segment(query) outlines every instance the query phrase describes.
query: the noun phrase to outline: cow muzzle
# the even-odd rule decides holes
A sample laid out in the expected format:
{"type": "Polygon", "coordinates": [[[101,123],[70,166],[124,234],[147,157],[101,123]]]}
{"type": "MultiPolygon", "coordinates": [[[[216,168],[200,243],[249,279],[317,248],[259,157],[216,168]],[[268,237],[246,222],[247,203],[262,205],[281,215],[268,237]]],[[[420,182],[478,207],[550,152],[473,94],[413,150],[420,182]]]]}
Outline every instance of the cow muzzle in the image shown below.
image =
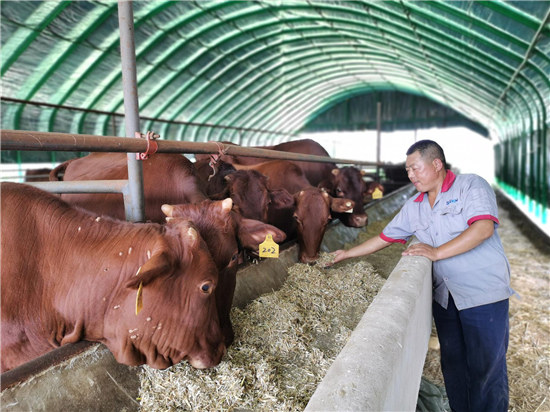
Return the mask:
{"type": "Polygon", "coordinates": [[[303,263],[311,265],[315,264],[318,259],[319,259],[319,255],[318,254],[314,257],[309,257],[304,253],[305,254],[300,254],[300,256],[299,258],[301,263],[303,263]]]}
{"type": "Polygon", "coordinates": [[[350,226],[358,228],[366,226],[368,221],[368,216],[365,214],[360,215],[356,214],[353,214],[349,220],[350,226]]]}
{"type": "Polygon", "coordinates": [[[203,353],[195,357],[189,356],[188,361],[190,365],[197,369],[205,369],[217,366],[221,361],[225,355],[227,351],[226,347],[224,342],[221,342],[213,353],[203,353]]]}

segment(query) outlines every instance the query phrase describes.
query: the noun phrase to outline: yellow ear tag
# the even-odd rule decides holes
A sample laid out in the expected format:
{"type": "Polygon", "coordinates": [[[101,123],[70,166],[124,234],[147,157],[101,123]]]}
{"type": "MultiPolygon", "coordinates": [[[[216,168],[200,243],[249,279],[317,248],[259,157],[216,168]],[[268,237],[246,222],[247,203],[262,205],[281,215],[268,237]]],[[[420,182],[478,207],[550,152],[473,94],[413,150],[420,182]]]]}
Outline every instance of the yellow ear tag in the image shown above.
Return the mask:
{"type": "Polygon", "coordinates": [[[376,188],[372,194],[372,198],[375,199],[379,199],[383,197],[383,192],[377,188],[376,188]]]}
{"type": "Polygon", "coordinates": [[[138,315],[140,311],[141,311],[143,307],[142,294],[142,283],[141,281],[137,292],[136,301],[136,315],[138,315]]]}
{"type": "Polygon", "coordinates": [[[259,256],[269,258],[279,258],[279,245],[274,242],[271,234],[267,234],[264,242],[259,245],[259,256]]]}

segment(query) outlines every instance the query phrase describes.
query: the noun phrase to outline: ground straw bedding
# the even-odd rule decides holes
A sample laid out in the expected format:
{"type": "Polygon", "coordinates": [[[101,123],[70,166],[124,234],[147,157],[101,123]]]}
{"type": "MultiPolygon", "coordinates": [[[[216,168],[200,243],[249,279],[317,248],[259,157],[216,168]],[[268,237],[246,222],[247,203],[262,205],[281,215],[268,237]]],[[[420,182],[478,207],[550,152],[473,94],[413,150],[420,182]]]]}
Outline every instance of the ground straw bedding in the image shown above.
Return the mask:
{"type": "Polygon", "coordinates": [[[186,363],[181,363],[162,372],[143,366],[140,378],[142,385],[140,392],[142,411],[193,410],[213,411],[240,408],[258,410],[279,410],[288,411],[303,410],[328,368],[345,344],[359,320],[382,286],[384,280],[375,274],[372,265],[364,261],[346,264],[342,263],[335,269],[323,269],[319,266],[296,264],[289,269],[289,276],[281,290],[262,296],[251,303],[243,310],[232,308],[232,320],[236,334],[235,341],[219,367],[203,371],[194,369],[186,363]]]}

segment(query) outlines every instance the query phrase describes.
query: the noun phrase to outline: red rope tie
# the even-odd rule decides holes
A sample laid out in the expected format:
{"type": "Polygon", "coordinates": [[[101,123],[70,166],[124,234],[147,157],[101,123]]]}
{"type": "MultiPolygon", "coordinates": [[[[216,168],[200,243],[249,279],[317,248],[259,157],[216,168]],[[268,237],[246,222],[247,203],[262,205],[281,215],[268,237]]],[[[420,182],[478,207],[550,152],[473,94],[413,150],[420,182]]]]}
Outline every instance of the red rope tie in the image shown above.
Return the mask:
{"type": "Polygon", "coordinates": [[[135,138],[145,138],[147,142],[147,148],[145,153],[136,153],[136,160],[144,160],[148,159],[150,155],[152,155],[156,153],[158,149],[158,144],[155,139],[161,137],[150,130],[144,135],[139,132],[135,132],[135,138]]]}
{"type": "Polygon", "coordinates": [[[218,154],[210,154],[210,158],[209,165],[213,170],[213,174],[209,176],[208,181],[210,181],[212,177],[216,176],[217,170],[215,166],[216,164],[219,160],[221,156],[226,155],[227,151],[227,147],[226,149],[223,144],[216,141],[210,141],[207,143],[214,143],[218,146],[218,150],[219,150],[218,154]]]}

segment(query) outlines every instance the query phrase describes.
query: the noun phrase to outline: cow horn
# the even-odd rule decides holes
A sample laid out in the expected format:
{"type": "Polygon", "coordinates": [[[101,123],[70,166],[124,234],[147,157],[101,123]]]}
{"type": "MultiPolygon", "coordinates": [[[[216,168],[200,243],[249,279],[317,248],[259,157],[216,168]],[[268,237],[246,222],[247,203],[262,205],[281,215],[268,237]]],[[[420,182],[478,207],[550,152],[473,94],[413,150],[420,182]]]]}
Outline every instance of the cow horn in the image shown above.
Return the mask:
{"type": "Polygon", "coordinates": [[[364,170],[360,170],[361,175],[363,176],[367,175],[367,172],[364,170]]]}
{"type": "Polygon", "coordinates": [[[351,207],[351,205],[352,207],[351,202],[347,202],[346,205],[347,207],[351,207]]]}
{"type": "Polygon", "coordinates": [[[230,175],[226,175],[224,178],[225,181],[227,182],[231,180],[231,176],[230,175]]]}
{"type": "Polygon", "coordinates": [[[228,198],[224,200],[223,199],[222,206],[223,211],[227,211],[226,212],[231,210],[233,205],[233,202],[231,198],[228,198]]]}
{"type": "Polygon", "coordinates": [[[335,176],[339,174],[339,170],[340,169],[336,168],[331,171],[334,176],[335,174],[335,176]]]}
{"type": "Polygon", "coordinates": [[[190,227],[187,232],[190,238],[194,241],[196,241],[198,235],[196,230],[194,228],[190,227]]]}
{"type": "Polygon", "coordinates": [[[323,196],[326,198],[328,198],[328,193],[325,191],[323,191],[323,196]]]}
{"type": "Polygon", "coordinates": [[[301,191],[299,195],[299,196],[303,196],[304,192],[305,191],[301,191]]]}
{"type": "Polygon", "coordinates": [[[161,209],[164,214],[169,217],[172,217],[173,212],[174,208],[174,206],[167,204],[165,204],[161,206],[161,209]]]}

